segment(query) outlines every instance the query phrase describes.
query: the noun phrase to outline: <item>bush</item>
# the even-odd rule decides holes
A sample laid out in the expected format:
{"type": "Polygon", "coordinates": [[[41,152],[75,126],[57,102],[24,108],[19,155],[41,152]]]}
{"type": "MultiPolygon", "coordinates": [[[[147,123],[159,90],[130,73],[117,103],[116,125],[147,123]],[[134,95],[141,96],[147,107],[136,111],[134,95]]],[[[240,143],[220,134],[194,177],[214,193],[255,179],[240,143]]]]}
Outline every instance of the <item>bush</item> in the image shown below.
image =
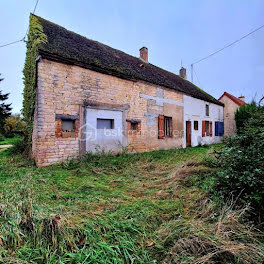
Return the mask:
{"type": "Polygon", "coordinates": [[[252,101],[250,104],[244,105],[240,107],[236,110],[235,117],[236,125],[237,129],[237,133],[240,134],[244,128],[247,121],[258,111],[259,107],[256,103],[257,102],[252,101]]]}
{"type": "Polygon", "coordinates": [[[219,169],[215,174],[214,189],[220,193],[225,199],[230,199],[230,195],[232,195],[238,206],[244,206],[249,204],[252,208],[256,209],[255,212],[258,212],[259,216],[264,212],[264,135],[264,109],[260,107],[258,109],[244,125],[244,129],[240,131],[240,134],[230,139],[227,144],[227,147],[216,155],[216,164],[219,169]]]}
{"type": "Polygon", "coordinates": [[[4,128],[5,136],[8,137],[12,137],[16,134],[23,134],[23,131],[25,127],[25,122],[21,119],[20,115],[13,115],[7,118],[6,119],[4,124],[4,128]]]}

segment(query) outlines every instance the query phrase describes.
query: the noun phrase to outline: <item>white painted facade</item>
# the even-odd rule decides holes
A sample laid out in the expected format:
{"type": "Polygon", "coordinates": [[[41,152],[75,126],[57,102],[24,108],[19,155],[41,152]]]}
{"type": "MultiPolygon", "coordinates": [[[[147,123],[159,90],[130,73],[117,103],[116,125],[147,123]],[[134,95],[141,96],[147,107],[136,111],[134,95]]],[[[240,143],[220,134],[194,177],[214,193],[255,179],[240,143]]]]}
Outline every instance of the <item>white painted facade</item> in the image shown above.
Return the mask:
{"type": "Polygon", "coordinates": [[[184,94],[184,130],[183,147],[186,147],[186,121],[191,121],[191,145],[194,146],[209,144],[218,143],[222,142],[223,138],[222,136],[215,136],[215,121],[219,121],[223,122],[224,118],[224,107],[216,104],[210,103],[184,94]],[[212,121],[212,136],[208,135],[202,137],[202,120],[207,121],[212,121]],[[198,130],[194,130],[194,121],[198,121],[198,130]],[[206,104],[210,105],[209,106],[209,116],[206,116],[206,104]]]}
{"type": "Polygon", "coordinates": [[[86,117],[86,151],[95,153],[96,152],[107,151],[105,152],[112,151],[120,151],[123,147],[127,145],[125,138],[123,134],[123,112],[115,110],[93,109],[87,108],[86,117]],[[112,120],[114,126],[110,129],[104,128],[98,128],[98,119],[112,120]]]}

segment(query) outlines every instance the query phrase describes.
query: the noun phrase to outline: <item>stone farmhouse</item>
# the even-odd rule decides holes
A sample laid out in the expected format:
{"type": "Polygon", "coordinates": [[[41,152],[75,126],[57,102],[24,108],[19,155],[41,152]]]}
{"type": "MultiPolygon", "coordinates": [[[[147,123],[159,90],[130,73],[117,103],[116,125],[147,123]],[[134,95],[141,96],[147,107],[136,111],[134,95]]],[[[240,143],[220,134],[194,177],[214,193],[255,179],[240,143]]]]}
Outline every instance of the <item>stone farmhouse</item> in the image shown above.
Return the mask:
{"type": "Polygon", "coordinates": [[[225,137],[230,137],[236,134],[236,130],[235,115],[236,110],[241,106],[245,105],[245,98],[244,96],[236,97],[226,92],[224,92],[222,96],[219,99],[219,101],[223,102],[225,104],[224,111],[224,125],[225,129],[224,134],[225,137]]]}
{"type": "Polygon", "coordinates": [[[144,47],[140,49],[140,53],[138,58],[100,43],[81,36],[35,15],[44,33],[47,37],[47,43],[39,45],[37,49],[36,86],[36,93],[32,143],[32,152],[37,166],[45,166],[87,153],[85,152],[108,151],[118,152],[124,149],[130,152],[143,152],[163,149],[178,148],[221,142],[223,135],[224,104],[197,87],[186,79],[186,70],[181,67],[179,75],[169,72],[150,63],[148,59],[148,49],[144,47]]]}

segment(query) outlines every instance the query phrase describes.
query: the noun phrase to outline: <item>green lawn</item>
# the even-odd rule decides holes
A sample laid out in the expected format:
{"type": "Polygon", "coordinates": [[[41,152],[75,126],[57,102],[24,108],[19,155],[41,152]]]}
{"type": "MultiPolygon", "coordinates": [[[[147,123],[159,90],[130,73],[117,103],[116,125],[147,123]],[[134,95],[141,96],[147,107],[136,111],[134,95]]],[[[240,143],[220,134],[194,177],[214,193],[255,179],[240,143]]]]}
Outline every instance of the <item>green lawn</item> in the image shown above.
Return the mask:
{"type": "Polygon", "coordinates": [[[212,263],[262,263],[260,262],[243,262],[246,258],[260,261],[260,257],[256,252],[256,257],[249,257],[263,245],[256,241],[245,225],[239,224],[238,237],[233,234],[234,221],[239,222],[239,213],[233,212],[227,208],[221,211],[205,192],[195,186],[193,176],[208,172],[208,168],[201,162],[216,149],[222,147],[219,145],[208,147],[201,147],[136,154],[122,154],[118,156],[88,154],[83,159],[43,168],[36,168],[32,162],[27,160],[21,155],[11,155],[9,150],[0,152],[0,253],[2,257],[2,263],[137,263],[207,263],[197,262],[207,258],[212,263]],[[244,246],[245,240],[253,246],[244,246]],[[216,262],[218,258],[223,262],[216,262]],[[220,221],[223,226],[219,226],[220,221]]]}

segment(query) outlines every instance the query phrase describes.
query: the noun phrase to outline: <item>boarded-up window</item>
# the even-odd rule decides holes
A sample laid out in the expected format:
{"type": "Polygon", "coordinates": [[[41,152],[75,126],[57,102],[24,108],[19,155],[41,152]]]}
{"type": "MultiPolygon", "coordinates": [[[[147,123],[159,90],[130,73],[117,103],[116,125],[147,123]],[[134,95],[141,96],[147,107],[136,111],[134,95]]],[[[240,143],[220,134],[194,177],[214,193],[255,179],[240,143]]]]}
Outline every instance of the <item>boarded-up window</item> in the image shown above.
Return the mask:
{"type": "Polygon", "coordinates": [[[75,130],[75,121],[73,120],[62,120],[62,131],[65,132],[74,132],[75,130]]]}
{"type": "Polygon", "coordinates": [[[97,129],[114,129],[114,119],[103,119],[97,118],[97,129]]]}

